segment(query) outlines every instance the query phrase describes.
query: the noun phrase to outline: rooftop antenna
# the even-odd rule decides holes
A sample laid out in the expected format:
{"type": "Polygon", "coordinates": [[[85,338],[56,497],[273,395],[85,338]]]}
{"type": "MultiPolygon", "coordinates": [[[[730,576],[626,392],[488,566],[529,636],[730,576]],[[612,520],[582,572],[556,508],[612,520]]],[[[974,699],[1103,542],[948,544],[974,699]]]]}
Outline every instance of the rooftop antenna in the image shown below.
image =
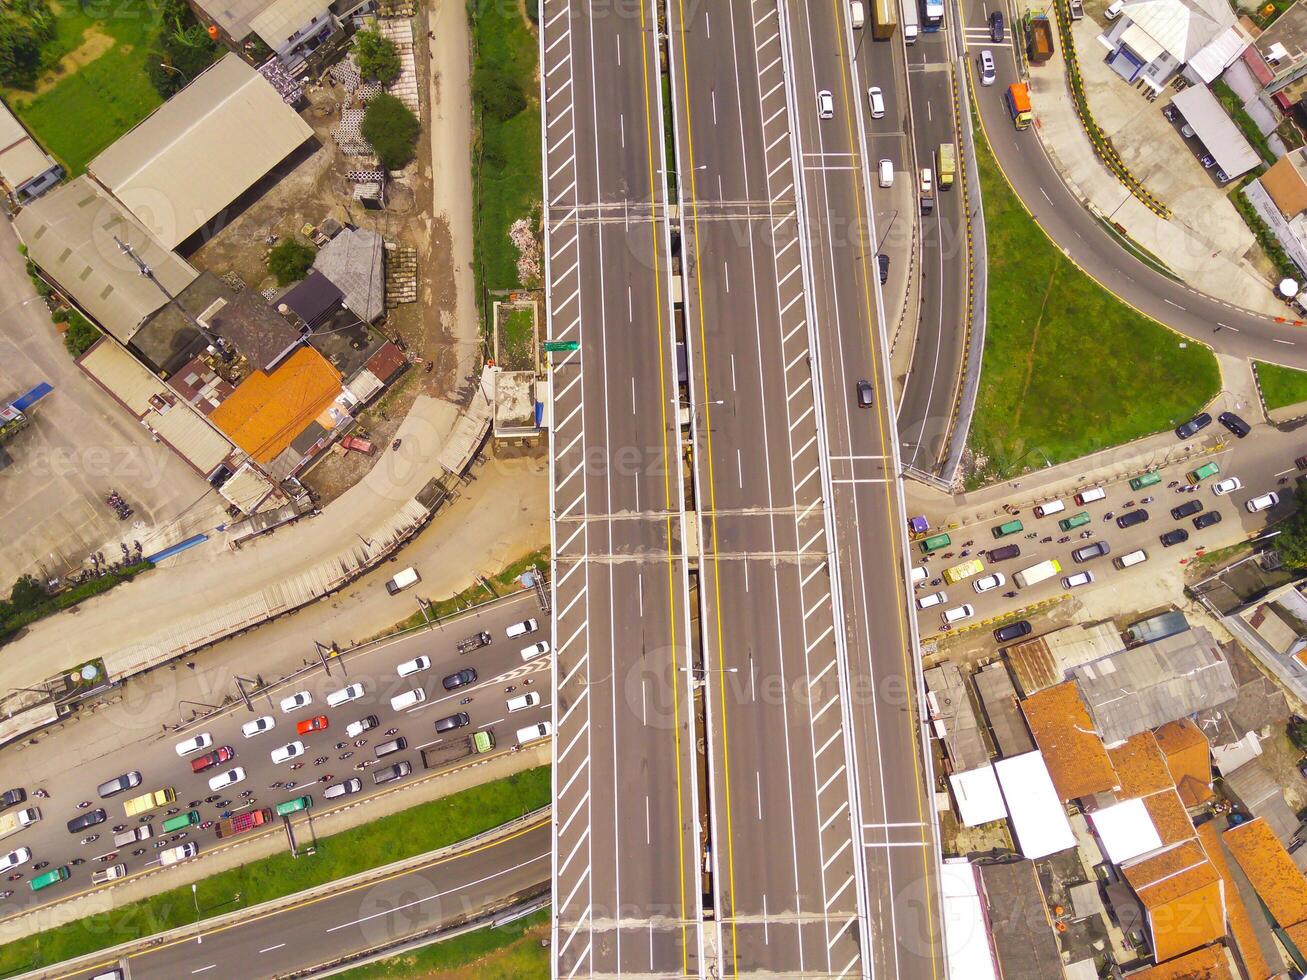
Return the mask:
{"type": "Polygon", "coordinates": [[[224,339],[213,333],[179,303],[176,298],[157,278],[150,267],[137,253],[133,247],[114,235],[113,239],[121,252],[130,258],[137,267],[140,275],[148,279],[163,293],[168,303],[176,308],[182,316],[220,355],[228,363],[234,359],[234,353],[224,339]]]}

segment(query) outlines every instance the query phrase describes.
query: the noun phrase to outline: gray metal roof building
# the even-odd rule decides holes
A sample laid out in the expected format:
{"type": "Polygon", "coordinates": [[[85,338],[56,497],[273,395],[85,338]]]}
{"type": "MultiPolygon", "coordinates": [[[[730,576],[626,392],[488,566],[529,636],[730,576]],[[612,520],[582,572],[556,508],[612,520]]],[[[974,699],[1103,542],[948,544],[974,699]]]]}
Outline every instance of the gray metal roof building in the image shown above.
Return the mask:
{"type": "Polygon", "coordinates": [[[994,948],[1004,980],[1048,980],[1062,975],[1062,960],[1034,863],[1028,859],[1004,863],[977,865],[980,875],[982,896],[986,901],[994,948]]]}
{"type": "Polygon", "coordinates": [[[1000,660],[984,666],[973,678],[985,715],[988,720],[999,754],[1004,757],[1020,755],[1034,750],[1036,746],[1018,706],[1016,692],[1006,666],[1000,660]]]}
{"type": "Polygon", "coordinates": [[[927,700],[930,722],[937,735],[943,742],[954,771],[962,772],[986,765],[990,760],[974,709],[967,691],[966,682],[955,663],[947,662],[926,670],[922,674],[928,691],[927,700]]]}
{"type": "Polygon", "coordinates": [[[1096,660],[1073,670],[1085,702],[1105,743],[1110,744],[1233,699],[1238,691],[1235,680],[1214,639],[1205,628],[1194,629],[1096,660]]]}
{"type": "Polygon", "coordinates": [[[1218,165],[1231,180],[1261,165],[1262,160],[1225,111],[1206,85],[1193,85],[1174,95],[1172,102],[1179,110],[1184,119],[1193,129],[1197,138],[1215,159],[1218,165]]]}
{"type": "Polygon", "coordinates": [[[381,236],[370,230],[358,228],[345,228],[338,233],[318,251],[312,267],[321,273],[343,293],[345,306],[366,323],[373,323],[383,314],[385,299],[384,244],[381,236]]]}

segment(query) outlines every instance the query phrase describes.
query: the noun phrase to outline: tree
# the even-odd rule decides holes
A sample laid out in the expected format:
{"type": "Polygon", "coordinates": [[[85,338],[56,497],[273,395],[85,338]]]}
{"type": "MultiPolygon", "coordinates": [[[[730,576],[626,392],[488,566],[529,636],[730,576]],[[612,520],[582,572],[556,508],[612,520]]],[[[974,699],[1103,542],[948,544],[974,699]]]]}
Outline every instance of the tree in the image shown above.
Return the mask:
{"type": "Polygon", "coordinates": [[[0,17],[0,85],[21,88],[32,88],[35,84],[41,61],[41,46],[42,40],[33,24],[23,19],[6,14],[0,17]]]}
{"type": "Polygon", "coordinates": [[[166,100],[190,82],[213,62],[219,51],[218,45],[211,39],[203,26],[196,21],[191,10],[183,0],[165,0],[160,13],[161,23],[147,62],[147,74],[155,90],[166,100]]]}
{"type": "Polygon", "coordinates": [[[64,335],[64,342],[67,349],[74,358],[79,357],[88,350],[100,338],[100,331],[84,317],[79,313],[72,311],[67,316],[67,325],[64,335]]]}
{"type": "Polygon", "coordinates": [[[32,575],[28,574],[20,577],[13,585],[9,601],[13,610],[17,612],[24,612],[34,608],[46,600],[46,595],[40,583],[32,575]]]}
{"type": "Polygon", "coordinates": [[[294,238],[286,238],[271,249],[267,262],[268,270],[275,278],[278,286],[286,286],[305,277],[312,265],[316,252],[310,245],[294,238]]]}
{"type": "Polygon", "coordinates": [[[1281,532],[1269,542],[1278,553],[1285,565],[1293,570],[1307,567],[1307,484],[1298,484],[1295,494],[1298,509],[1276,529],[1281,532]]]}
{"type": "Polygon", "coordinates": [[[481,108],[482,112],[502,122],[508,121],[524,110],[528,102],[520,86],[512,76],[490,65],[480,65],[474,71],[472,83],[474,99],[481,108]]]}
{"type": "Polygon", "coordinates": [[[397,49],[393,42],[373,30],[361,30],[356,34],[355,59],[360,72],[365,79],[372,79],[387,85],[399,76],[402,67],[397,49]]]}
{"type": "Polygon", "coordinates": [[[413,158],[415,144],[421,128],[419,120],[399,99],[384,93],[377,96],[368,104],[361,127],[362,136],[371,144],[383,168],[387,170],[400,170],[413,158]]]}

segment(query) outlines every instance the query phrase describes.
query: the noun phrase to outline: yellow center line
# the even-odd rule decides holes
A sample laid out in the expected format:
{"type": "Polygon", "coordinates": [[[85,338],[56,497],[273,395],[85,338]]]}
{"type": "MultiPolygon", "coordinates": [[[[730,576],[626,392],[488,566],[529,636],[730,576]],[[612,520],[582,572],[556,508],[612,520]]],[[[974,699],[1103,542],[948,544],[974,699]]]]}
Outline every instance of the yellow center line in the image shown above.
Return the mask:
{"type": "MultiPolygon", "coordinates": [[[[885,494],[886,527],[890,537],[893,577],[895,584],[895,606],[902,662],[906,680],[915,674],[909,659],[910,642],[905,618],[906,598],[901,572],[904,562],[898,550],[899,538],[894,532],[892,496],[887,486],[885,494]]],[[[849,70],[839,72],[845,107],[845,119],[854,166],[850,170],[856,208],[857,229],[870,228],[864,221],[861,177],[863,167],[853,119],[853,103],[849,91],[849,70]]],[[[861,271],[865,315],[871,347],[874,385],[879,398],[886,390],[880,383],[876,317],[873,311],[867,258],[874,252],[875,242],[870,242],[872,248],[855,267],[861,271]]],[[[939,976],[936,939],[934,925],[934,900],[930,866],[930,847],[921,849],[926,903],[927,934],[933,978],[939,976]]],[[[913,781],[919,820],[926,824],[922,768],[915,743],[911,755],[913,763],[913,781]]],[[[839,61],[853,67],[845,52],[842,14],[846,7],[841,0],[831,0],[835,19],[839,61]]],[[[885,413],[878,411],[876,415],[878,435],[882,451],[889,445],[885,430],[885,413]]],[[[909,732],[917,730],[913,703],[908,701],[909,732]]]]}
{"type": "MultiPolygon", "coordinates": [[[[714,611],[718,673],[724,675],[725,671],[720,574],[720,563],[717,556],[717,526],[711,416],[712,406],[708,384],[706,330],[701,290],[696,303],[702,365],[704,426],[707,446],[708,489],[714,595],[714,611]]],[[[738,940],[735,910],[735,892],[730,777],[725,690],[725,684],[719,682],[720,728],[722,749],[724,800],[730,909],[729,914],[731,930],[731,975],[738,975],[738,940]]],[[[682,74],[681,81],[686,122],[685,126],[690,179],[689,200],[692,218],[692,248],[695,270],[702,268],[699,256],[699,220],[697,204],[697,187],[692,115],[689,97],[690,85],[686,45],[681,43],[682,74]]],[[[688,31],[684,9],[684,0],[677,0],[679,21],[683,32],[688,31]]],[[[690,422],[694,424],[693,412],[690,422]]]]}
{"type": "MultiPolygon", "coordinates": [[[[651,220],[653,275],[656,311],[655,322],[658,345],[659,385],[658,393],[661,413],[665,525],[668,557],[667,573],[670,656],[669,667],[673,697],[674,758],[676,782],[678,866],[683,976],[688,972],[685,830],[682,778],[677,649],[675,560],[672,551],[674,538],[671,479],[673,459],[669,455],[667,395],[660,268],[659,219],[651,220]]],[[[646,0],[640,0],[640,27],[644,108],[647,138],[647,166],[651,206],[656,214],[658,199],[654,146],[663,147],[661,124],[656,126],[650,103],[649,45],[642,40],[647,36],[646,0]]]]}

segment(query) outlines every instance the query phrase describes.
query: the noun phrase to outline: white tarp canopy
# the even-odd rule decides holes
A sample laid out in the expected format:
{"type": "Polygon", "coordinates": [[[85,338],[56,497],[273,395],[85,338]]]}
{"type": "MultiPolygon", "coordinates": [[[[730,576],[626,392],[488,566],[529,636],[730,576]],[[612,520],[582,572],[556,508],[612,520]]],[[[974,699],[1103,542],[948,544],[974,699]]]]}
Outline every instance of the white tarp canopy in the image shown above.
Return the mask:
{"type": "Polygon", "coordinates": [[[959,816],[964,826],[971,827],[1008,817],[1007,811],[993,766],[987,765],[976,769],[950,775],[949,779],[959,816]]]}
{"type": "Polygon", "coordinates": [[[1111,863],[1118,865],[1130,859],[1162,847],[1162,841],[1142,800],[1132,799],[1092,812],[1089,817],[1111,863]]]}
{"type": "Polygon", "coordinates": [[[985,914],[978,891],[975,873],[970,863],[964,858],[950,858],[942,861],[940,882],[944,917],[945,950],[951,977],[965,977],[969,980],[998,980],[990,944],[985,914]]]}
{"type": "Polygon", "coordinates": [[[994,766],[1010,816],[1013,833],[1023,856],[1033,860],[1075,846],[1076,840],[1062,804],[1053,785],[1041,752],[1035,751],[997,761],[994,766]]]}

